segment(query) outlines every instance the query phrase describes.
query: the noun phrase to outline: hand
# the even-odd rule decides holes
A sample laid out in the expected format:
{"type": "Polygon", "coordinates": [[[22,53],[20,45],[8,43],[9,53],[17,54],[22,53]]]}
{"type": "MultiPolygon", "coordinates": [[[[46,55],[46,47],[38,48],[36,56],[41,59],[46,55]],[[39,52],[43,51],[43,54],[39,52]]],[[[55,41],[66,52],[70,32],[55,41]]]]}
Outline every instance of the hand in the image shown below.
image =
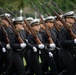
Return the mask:
{"type": "Polygon", "coordinates": [[[76,39],[74,39],[74,44],[76,44],[76,39]]]}
{"type": "Polygon", "coordinates": [[[20,44],[21,48],[25,48],[26,47],[26,43],[22,43],[20,44]]]}
{"type": "Polygon", "coordinates": [[[37,52],[37,48],[33,46],[33,51],[36,52],[37,52]]]}
{"type": "Polygon", "coordinates": [[[49,57],[53,57],[53,55],[50,51],[49,53],[49,57]]]}
{"type": "Polygon", "coordinates": [[[6,48],[9,49],[11,49],[10,44],[6,44],[6,48]]]}
{"type": "Polygon", "coordinates": [[[44,49],[45,45],[44,47],[44,44],[40,44],[39,43],[38,48],[43,49],[44,49]]]}
{"type": "Polygon", "coordinates": [[[6,50],[3,46],[2,51],[4,54],[6,51],[6,50]]]}
{"type": "Polygon", "coordinates": [[[56,46],[53,42],[51,45],[50,43],[50,50],[55,50],[56,46]]]}

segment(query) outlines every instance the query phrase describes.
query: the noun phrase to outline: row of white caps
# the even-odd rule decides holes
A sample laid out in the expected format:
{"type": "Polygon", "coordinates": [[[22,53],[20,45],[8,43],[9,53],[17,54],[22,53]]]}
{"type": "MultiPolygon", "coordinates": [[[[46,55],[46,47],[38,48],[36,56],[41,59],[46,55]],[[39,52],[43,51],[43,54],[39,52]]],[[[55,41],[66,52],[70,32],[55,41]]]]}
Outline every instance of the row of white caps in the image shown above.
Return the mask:
{"type": "MultiPolygon", "coordinates": [[[[68,12],[67,12],[61,15],[58,15],[62,18],[68,17],[72,17],[76,18],[74,11],[70,11],[68,12]]],[[[32,17],[29,17],[25,19],[29,21],[30,19],[31,21],[31,23],[29,24],[33,24],[37,22],[40,22],[40,19],[33,19],[32,17]]],[[[58,17],[56,16],[49,16],[45,18],[43,18],[44,21],[49,20],[54,20],[58,17]]]]}
{"type": "MultiPolygon", "coordinates": [[[[71,11],[67,12],[61,15],[59,15],[61,18],[70,17],[76,18],[74,11],[71,11]]],[[[56,16],[49,16],[45,18],[43,18],[44,21],[49,20],[54,20],[58,17],[56,16]]],[[[40,20],[38,19],[33,19],[30,24],[37,23],[35,22],[40,22],[40,20]]],[[[30,17],[30,19],[31,19],[31,18],[30,17]]]]}
{"type": "MultiPolygon", "coordinates": [[[[74,11],[70,11],[70,12],[65,13],[61,15],[58,15],[62,18],[65,17],[63,18],[68,17],[72,17],[76,18],[74,11]]],[[[34,19],[31,17],[26,18],[27,21],[31,21],[30,24],[37,23],[35,22],[40,22],[40,19],[34,19]]],[[[45,18],[43,18],[44,21],[53,19],[53,20],[57,18],[57,16],[49,16],[45,18]]],[[[23,17],[21,15],[20,17],[16,17],[11,20],[13,21],[22,21],[23,19],[23,17]]],[[[10,17],[11,15],[8,13],[7,13],[0,15],[1,16],[6,16],[10,17]]]]}

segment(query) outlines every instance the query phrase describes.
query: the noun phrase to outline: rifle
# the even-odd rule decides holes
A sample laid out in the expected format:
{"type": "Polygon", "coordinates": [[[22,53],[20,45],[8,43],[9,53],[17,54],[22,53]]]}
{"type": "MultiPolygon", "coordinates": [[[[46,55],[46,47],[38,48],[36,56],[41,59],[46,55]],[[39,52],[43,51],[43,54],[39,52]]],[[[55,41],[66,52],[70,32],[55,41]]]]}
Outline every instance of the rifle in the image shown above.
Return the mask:
{"type": "MultiPolygon", "coordinates": [[[[51,6],[50,7],[59,20],[63,23],[64,27],[69,31],[71,36],[72,36],[75,40],[76,36],[72,31],[71,28],[68,27],[66,23],[59,15],[51,6]]],[[[47,4],[46,6],[49,8],[49,6],[47,4]]]]}
{"type": "MultiPolygon", "coordinates": [[[[42,43],[37,36],[33,31],[29,23],[24,19],[24,22],[27,26],[31,32],[31,33],[34,37],[38,45],[41,44],[42,44],[42,43]]],[[[44,49],[47,54],[50,52],[48,48],[47,50],[46,46],[45,49],[44,49]]]]}
{"type": "Polygon", "coordinates": [[[21,45],[22,42],[23,44],[24,42],[15,28],[13,24],[8,17],[5,16],[5,17],[11,26],[18,39],[21,45]]]}
{"type": "MultiPolygon", "coordinates": [[[[35,34],[31,28],[30,24],[23,18],[23,20],[26,25],[27,26],[34,37],[37,43],[37,44],[41,44],[41,42],[37,36],[35,34]]],[[[22,14],[22,11],[19,13],[22,14]]],[[[24,27],[25,27],[25,26],[24,25],[24,27]]]]}
{"type": "Polygon", "coordinates": [[[41,44],[41,42],[35,34],[31,28],[30,24],[24,19],[23,19],[25,24],[26,24],[29,29],[34,37],[37,43],[40,44],[41,44]]]}
{"type": "Polygon", "coordinates": [[[0,6],[0,17],[3,13],[2,14],[3,11],[1,7],[0,6]]]}
{"type": "Polygon", "coordinates": [[[1,25],[2,30],[4,35],[6,39],[6,43],[9,44],[10,43],[7,32],[3,26],[1,25]]]}
{"type": "Polygon", "coordinates": [[[11,11],[7,8],[5,8],[7,11],[9,13],[15,17],[17,16],[12,12],[9,12],[11,11]]]}
{"type": "Polygon", "coordinates": [[[27,27],[26,29],[26,27],[23,23],[23,26],[25,30],[28,34],[32,34],[31,33],[27,27]]]}
{"type": "Polygon", "coordinates": [[[51,3],[58,9],[60,16],[63,12],[53,0],[51,0],[51,3]]]}
{"type": "Polygon", "coordinates": [[[59,32],[59,29],[57,25],[56,21],[54,21],[54,25],[57,31],[59,32]]]}
{"type": "Polygon", "coordinates": [[[40,18],[42,22],[45,27],[45,30],[47,34],[48,38],[50,44],[54,42],[53,41],[51,37],[50,36],[50,32],[49,32],[47,27],[41,15],[40,14],[40,13],[34,3],[32,3],[33,6],[35,10],[39,15],[40,18]]]}
{"type": "MultiPolygon", "coordinates": [[[[31,32],[27,29],[25,25],[23,23],[23,26],[25,30],[28,34],[31,34],[31,32]]],[[[20,17],[22,17],[22,15],[23,11],[21,9],[20,11],[20,17]]]]}
{"type": "Polygon", "coordinates": [[[46,11],[48,16],[52,15],[47,11],[47,10],[45,6],[46,5],[43,5],[40,3],[41,6],[44,11],[46,11]]]}

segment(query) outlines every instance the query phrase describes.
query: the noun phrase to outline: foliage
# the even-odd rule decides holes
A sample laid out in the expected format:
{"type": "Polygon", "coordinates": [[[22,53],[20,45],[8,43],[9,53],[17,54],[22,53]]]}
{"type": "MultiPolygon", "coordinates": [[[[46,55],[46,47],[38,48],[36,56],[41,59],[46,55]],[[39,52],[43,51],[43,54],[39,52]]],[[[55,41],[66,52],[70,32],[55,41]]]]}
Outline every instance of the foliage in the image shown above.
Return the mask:
{"type": "MultiPolygon", "coordinates": [[[[47,13],[44,11],[43,10],[40,5],[40,3],[44,4],[44,2],[50,4],[57,12],[57,9],[51,4],[51,0],[0,0],[0,7],[4,8],[8,7],[7,8],[12,11],[17,11],[21,9],[23,9],[27,7],[31,8],[33,11],[33,7],[31,3],[32,2],[34,2],[37,6],[39,8],[40,12],[47,13]]],[[[75,3],[76,5],[76,0],[53,0],[59,7],[60,8],[65,12],[72,10],[74,10],[76,8],[75,3]]],[[[48,11],[52,13],[51,9],[48,11]]]]}

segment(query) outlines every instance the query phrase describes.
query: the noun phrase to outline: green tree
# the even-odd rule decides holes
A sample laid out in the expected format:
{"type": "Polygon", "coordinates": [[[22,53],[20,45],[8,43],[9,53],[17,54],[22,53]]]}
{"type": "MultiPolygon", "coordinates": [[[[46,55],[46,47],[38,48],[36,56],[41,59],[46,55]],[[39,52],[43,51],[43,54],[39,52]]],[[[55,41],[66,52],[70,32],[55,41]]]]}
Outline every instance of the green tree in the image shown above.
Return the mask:
{"type": "MultiPolygon", "coordinates": [[[[27,7],[28,7],[32,10],[33,10],[33,6],[31,4],[32,1],[36,4],[40,11],[40,12],[44,13],[46,12],[43,12],[43,11],[39,3],[45,4],[44,3],[44,2],[49,4],[58,12],[56,8],[51,4],[51,0],[0,0],[0,8],[1,6],[4,10],[6,7],[10,10],[13,11],[19,11],[21,9],[25,10],[23,9],[27,7]]],[[[65,12],[72,10],[74,10],[76,8],[75,3],[76,5],[76,0],[53,0],[59,7],[60,8],[65,12]]],[[[52,12],[50,8],[49,12],[52,12]]],[[[29,10],[29,12],[30,12],[30,11],[29,10]]]]}

